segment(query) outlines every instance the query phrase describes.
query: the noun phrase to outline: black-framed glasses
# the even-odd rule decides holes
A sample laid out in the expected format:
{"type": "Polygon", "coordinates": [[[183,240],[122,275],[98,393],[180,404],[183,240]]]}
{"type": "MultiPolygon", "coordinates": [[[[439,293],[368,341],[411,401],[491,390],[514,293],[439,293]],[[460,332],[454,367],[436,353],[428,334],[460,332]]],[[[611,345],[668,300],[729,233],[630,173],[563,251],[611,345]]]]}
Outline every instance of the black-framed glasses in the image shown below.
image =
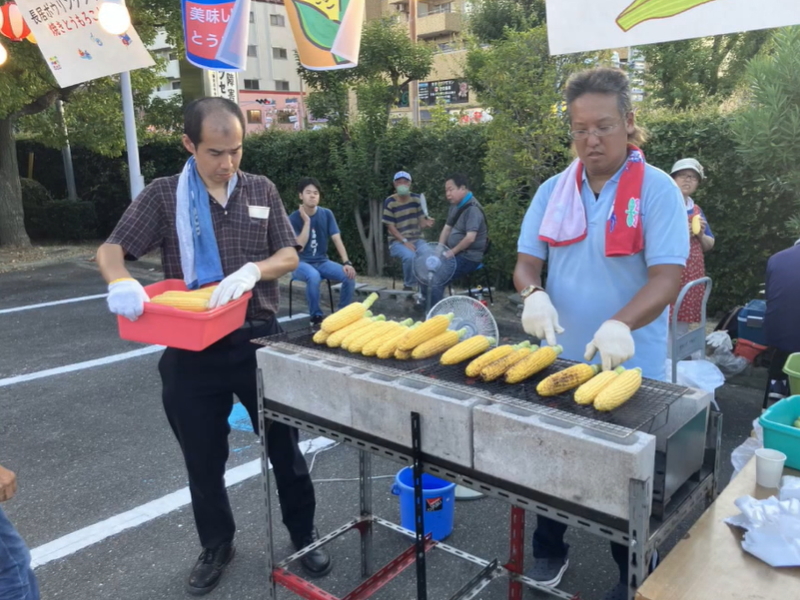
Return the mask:
{"type": "Polygon", "coordinates": [[[594,135],[597,137],[604,137],[609,135],[617,129],[622,121],[621,119],[612,124],[589,130],[575,130],[568,132],[571,138],[576,141],[581,141],[587,139],[590,135],[594,135]]]}

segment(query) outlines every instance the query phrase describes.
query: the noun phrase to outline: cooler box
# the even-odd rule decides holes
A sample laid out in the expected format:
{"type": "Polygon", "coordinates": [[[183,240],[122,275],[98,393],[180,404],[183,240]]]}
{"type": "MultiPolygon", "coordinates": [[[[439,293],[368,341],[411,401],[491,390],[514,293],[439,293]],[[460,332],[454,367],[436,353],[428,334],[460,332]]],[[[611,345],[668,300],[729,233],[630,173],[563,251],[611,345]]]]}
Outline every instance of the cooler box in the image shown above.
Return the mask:
{"type": "Polygon", "coordinates": [[[738,338],[743,339],[762,346],[766,346],[765,331],[763,326],[766,309],[766,302],[763,300],[751,300],[745,307],[741,309],[738,315],[738,338]]]}
{"type": "MultiPolygon", "coordinates": [[[[133,323],[123,316],[118,316],[119,337],[127,340],[188,350],[201,351],[243,325],[249,300],[252,296],[252,292],[246,292],[240,298],[220,307],[202,312],[192,312],[158,304],[144,303],[144,313],[133,323]]],[[[168,279],[143,287],[150,298],[167,291],[177,290],[186,291],[187,287],[182,279],[168,279]]]]}
{"type": "Polygon", "coordinates": [[[759,422],[763,428],[764,447],[780,451],[787,455],[786,466],[800,471],[800,428],[794,427],[794,423],[800,416],[800,395],[795,395],[778,401],[765,411],[759,419],[759,422]]]}

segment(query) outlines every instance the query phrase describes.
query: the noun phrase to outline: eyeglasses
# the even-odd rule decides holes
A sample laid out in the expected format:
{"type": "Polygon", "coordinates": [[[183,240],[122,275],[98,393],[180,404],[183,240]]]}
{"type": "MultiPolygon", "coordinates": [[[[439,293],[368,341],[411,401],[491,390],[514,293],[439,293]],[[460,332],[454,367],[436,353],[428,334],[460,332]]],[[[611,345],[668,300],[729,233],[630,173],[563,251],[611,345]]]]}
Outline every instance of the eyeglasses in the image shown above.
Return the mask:
{"type": "Polygon", "coordinates": [[[594,135],[597,137],[604,137],[609,135],[615,131],[622,121],[622,118],[613,124],[590,130],[578,130],[570,131],[569,136],[576,141],[581,141],[587,139],[590,135],[594,135]]]}
{"type": "Polygon", "coordinates": [[[699,176],[693,173],[680,173],[675,175],[676,178],[687,179],[691,181],[699,182],[700,180],[699,176]]]}

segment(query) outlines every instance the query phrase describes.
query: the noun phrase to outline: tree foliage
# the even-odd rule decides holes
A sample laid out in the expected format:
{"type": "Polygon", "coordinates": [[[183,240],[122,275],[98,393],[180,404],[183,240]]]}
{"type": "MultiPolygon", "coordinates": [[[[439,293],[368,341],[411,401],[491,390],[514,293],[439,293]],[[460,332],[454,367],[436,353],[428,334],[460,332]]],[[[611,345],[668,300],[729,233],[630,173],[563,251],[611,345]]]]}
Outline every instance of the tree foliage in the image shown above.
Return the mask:
{"type": "Polygon", "coordinates": [[[469,29],[479,43],[489,44],[502,40],[509,31],[524,31],[545,23],[546,19],[546,9],[544,0],[481,0],[475,4],[469,18],[469,29]]]}

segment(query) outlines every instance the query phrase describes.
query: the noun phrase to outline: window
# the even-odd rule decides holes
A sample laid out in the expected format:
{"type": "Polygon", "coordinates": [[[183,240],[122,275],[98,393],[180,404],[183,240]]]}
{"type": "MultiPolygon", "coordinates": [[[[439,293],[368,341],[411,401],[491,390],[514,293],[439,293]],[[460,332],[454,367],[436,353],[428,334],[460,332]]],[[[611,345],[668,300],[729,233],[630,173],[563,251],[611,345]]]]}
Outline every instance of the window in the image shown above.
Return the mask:
{"type": "Polygon", "coordinates": [[[249,16],[249,23],[254,23],[255,21],[255,17],[254,12],[250,11],[249,16]]]}
{"type": "Polygon", "coordinates": [[[168,57],[168,58],[170,61],[174,61],[178,60],[178,56],[176,52],[169,52],[168,57]]]}
{"type": "Polygon", "coordinates": [[[259,80],[255,79],[244,79],[244,89],[251,90],[256,90],[260,89],[259,80]]]}
{"type": "Polygon", "coordinates": [[[257,46],[255,45],[248,45],[247,54],[248,57],[257,57],[257,46]]]}
{"type": "Polygon", "coordinates": [[[276,80],[275,83],[277,92],[278,91],[289,91],[290,89],[289,83],[288,81],[280,80],[276,80]]]}
{"type": "Polygon", "coordinates": [[[275,14],[270,15],[270,25],[280,27],[285,27],[285,20],[283,15],[275,14]]]}
{"type": "Polygon", "coordinates": [[[286,60],[288,57],[287,50],[284,48],[272,48],[273,58],[274,59],[286,60]]]}
{"type": "Polygon", "coordinates": [[[261,124],[261,114],[262,114],[260,110],[254,109],[256,110],[247,110],[247,122],[250,124],[261,124]]]}

